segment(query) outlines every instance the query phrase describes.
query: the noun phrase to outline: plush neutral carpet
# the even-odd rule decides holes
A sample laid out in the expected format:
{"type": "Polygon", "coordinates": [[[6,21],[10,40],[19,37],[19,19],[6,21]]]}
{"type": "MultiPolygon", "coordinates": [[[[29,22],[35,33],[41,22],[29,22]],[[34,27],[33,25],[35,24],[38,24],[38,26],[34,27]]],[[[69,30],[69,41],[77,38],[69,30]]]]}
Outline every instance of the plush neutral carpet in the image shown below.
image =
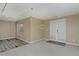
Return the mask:
{"type": "Polygon", "coordinates": [[[42,40],[34,43],[32,43],[28,44],[21,47],[19,47],[15,49],[10,50],[2,53],[0,53],[0,56],[79,56],[79,47],[77,46],[73,46],[69,45],[63,46],[51,43],[46,42],[48,41],[42,40]]]}
{"type": "Polygon", "coordinates": [[[5,40],[0,40],[0,52],[4,52],[8,50],[22,46],[28,44],[28,43],[18,39],[7,39],[5,40]]]}

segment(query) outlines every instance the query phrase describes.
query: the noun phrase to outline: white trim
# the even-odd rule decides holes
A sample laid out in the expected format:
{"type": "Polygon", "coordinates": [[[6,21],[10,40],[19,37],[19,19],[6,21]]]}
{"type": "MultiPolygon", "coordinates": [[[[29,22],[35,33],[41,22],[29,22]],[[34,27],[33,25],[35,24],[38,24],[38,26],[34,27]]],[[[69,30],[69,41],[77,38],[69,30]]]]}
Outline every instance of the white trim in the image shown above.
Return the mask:
{"type": "Polygon", "coordinates": [[[29,43],[35,43],[40,41],[44,39],[42,39],[33,41],[28,41],[23,39],[19,39],[29,43]]]}
{"type": "MultiPolygon", "coordinates": [[[[30,42],[24,39],[19,39],[26,42],[28,43],[30,42]]],[[[20,38],[16,38],[18,39],[20,38]]]]}
{"type": "Polygon", "coordinates": [[[79,44],[76,43],[66,42],[66,44],[75,46],[79,46],[79,44]]]}
{"type": "Polygon", "coordinates": [[[44,39],[39,39],[41,40],[37,40],[29,42],[30,43],[35,43],[40,41],[44,39]]]}
{"type": "Polygon", "coordinates": [[[8,38],[0,38],[0,40],[12,39],[16,37],[10,37],[8,38]]]}

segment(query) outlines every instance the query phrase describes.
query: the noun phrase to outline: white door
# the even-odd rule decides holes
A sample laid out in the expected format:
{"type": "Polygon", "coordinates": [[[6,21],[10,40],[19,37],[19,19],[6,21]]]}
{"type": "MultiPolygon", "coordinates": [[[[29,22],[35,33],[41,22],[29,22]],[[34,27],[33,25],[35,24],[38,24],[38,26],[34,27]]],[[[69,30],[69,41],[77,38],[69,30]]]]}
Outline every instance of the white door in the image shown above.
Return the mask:
{"type": "Polygon", "coordinates": [[[61,20],[63,19],[59,20],[50,21],[50,40],[55,41],[61,42],[65,43],[66,41],[66,23],[65,19],[61,20]]]}
{"type": "Polygon", "coordinates": [[[50,24],[50,40],[56,41],[57,37],[56,31],[57,29],[56,30],[57,26],[57,23],[55,21],[51,21],[50,24]]]}

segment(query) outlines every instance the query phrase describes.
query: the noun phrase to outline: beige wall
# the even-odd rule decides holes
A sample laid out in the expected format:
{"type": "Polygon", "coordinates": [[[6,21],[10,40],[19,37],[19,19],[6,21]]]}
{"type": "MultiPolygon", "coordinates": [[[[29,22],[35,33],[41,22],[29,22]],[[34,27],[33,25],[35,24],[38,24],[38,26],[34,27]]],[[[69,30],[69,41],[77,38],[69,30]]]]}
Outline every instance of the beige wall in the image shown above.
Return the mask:
{"type": "MultiPolygon", "coordinates": [[[[47,21],[42,20],[37,18],[31,17],[24,19],[17,22],[17,24],[21,24],[20,23],[24,24],[24,31],[25,32],[21,33],[17,31],[17,38],[20,39],[21,39],[27,42],[33,42],[41,40],[44,38],[48,39],[47,38],[47,33],[49,33],[45,31],[47,31],[47,21]],[[43,27],[42,28],[42,26],[43,26],[43,27]]],[[[18,28],[17,27],[17,29],[18,29],[18,28]]]]}
{"type": "Polygon", "coordinates": [[[42,38],[46,40],[48,39],[48,32],[49,24],[48,20],[43,20],[42,23],[43,27],[42,25],[43,30],[42,28],[42,33],[41,33],[43,37],[42,38]]]}
{"type": "Polygon", "coordinates": [[[43,34],[42,32],[43,28],[41,26],[43,25],[42,21],[43,23],[43,20],[36,18],[32,17],[31,20],[31,42],[36,41],[42,40],[43,34]]]}
{"type": "MultiPolygon", "coordinates": [[[[5,21],[0,21],[0,39],[3,38],[4,39],[11,38],[15,38],[18,37],[16,38],[21,39],[27,42],[37,41],[41,39],[48,39],[48,35],[49,31],[48,33],[49,25],[49,24],[48,20],[44,20],[32,17],[29,17],[27,18],[16,22],[16,25],[15,22],[5,21]],[[18,27],[16,27],[17,24],[21,24],[20,23],[24,24],[24,31],[25,32],[21,33],[18,31],[16,33],[16,28],[18,30],[18,27]]],[[[66,31],[67,29],[66,33],[67,37],[66,36],[67,40],[66,38],[67,42],[76,43],[78,43],[79,45],[79,15],[74,15],[72,16],[64,17],[66,20],[66,31]]]]}
{"type": "MultiPolygon", "coordinates": [[[[79,15],[74,15],[70,16],[64,17],[66,20],[66,41],[69,43],[74,43],[79,44],[79,15]]],[[[60,18],[58,19],[62,19],[64,18],[60,18]]],[[[54,20],[49,20],[52,21],[54,20]]],[[[55,20],[56,20],[56,19],[55,18],[55,20]]]]}
{"type": "Polygon", "coordinates": [[[31,20],[31,41],[38,41],[46,39],[48,39],[48,20],[45,20],[37,18],[32,17],[31,20]]]}
{"type": "MultiPolygon", "coordinates": [[[[23,38],[27,40],[26,41],[32,42],[33,41],[37,41],[41,39],[48,39],[48,34],[49,24],[48,20],[44,20],[32,17],[33,18],[29,18],[25,20],[24,21],[25,27],[24,27],[26,31],[24,35],[25,38],[23,38]]],[[[72,16],[64,17],[66,20],[66,31],[67,29],[66,33],[67,37],[66,36],[67,40],[66,38],[67,42],[75,43],[79,43],[79,15],[74,15],[72,16]]],[[[20,22],[22,22],[21,20],[20,22]]]]}
{"type": "Polygon", "coordinates": [[[30,18],[26,18],[28,19],[25,19],[24,25],[25,29],[25,36],[24,34],[25,40],[26,38],[28,42],[30,42],[31,36],[30,37],[31,33],[31,22],[30,18]]]}
{"type": "Polygon", "coordinates": [[[67,42],[76,43],[78,43],[79,45],[79,15],[72,15],[74,16],[70,16],[66,18],[67,20],[67,24],[66,22],[67,28],[66,27],[67,32],[67,42]]]}
{"type": "Polygon", "coordinates": [[[30,42],[30,33],[31,35],[30,31],[31,29],[30,18],[27,18],[16,22],[17,30],[17,38],[23,40],[27,42],[30,42]],[[24,32],[19,32],[19,26],[17,25],[22,24],[24,25],[23,30],[24,28],[24,32]]]}
{"type": "Polygon", "coordinates": [[[15,30],[15,22],[5,21],[0,21],[0,40],[6,39],[15,38],[16,37],[15,30]]]}

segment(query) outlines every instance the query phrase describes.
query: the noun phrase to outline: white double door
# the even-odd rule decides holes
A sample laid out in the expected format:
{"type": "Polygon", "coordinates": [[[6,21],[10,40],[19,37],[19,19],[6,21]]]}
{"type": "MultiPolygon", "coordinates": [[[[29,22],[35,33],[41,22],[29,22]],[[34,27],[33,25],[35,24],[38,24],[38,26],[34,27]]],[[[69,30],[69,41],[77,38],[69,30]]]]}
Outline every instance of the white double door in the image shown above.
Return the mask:
{"type": "Polygon", "coordinates": [[[49,38],[51,39],[49,40],[61,42],[64,43],[66,43],[66,20],[64,19],[58,19],[60,20],[56,20],[50,21],[50,28],[49,33],[50,31],[49,35],[50,34],[49,38]]]}

